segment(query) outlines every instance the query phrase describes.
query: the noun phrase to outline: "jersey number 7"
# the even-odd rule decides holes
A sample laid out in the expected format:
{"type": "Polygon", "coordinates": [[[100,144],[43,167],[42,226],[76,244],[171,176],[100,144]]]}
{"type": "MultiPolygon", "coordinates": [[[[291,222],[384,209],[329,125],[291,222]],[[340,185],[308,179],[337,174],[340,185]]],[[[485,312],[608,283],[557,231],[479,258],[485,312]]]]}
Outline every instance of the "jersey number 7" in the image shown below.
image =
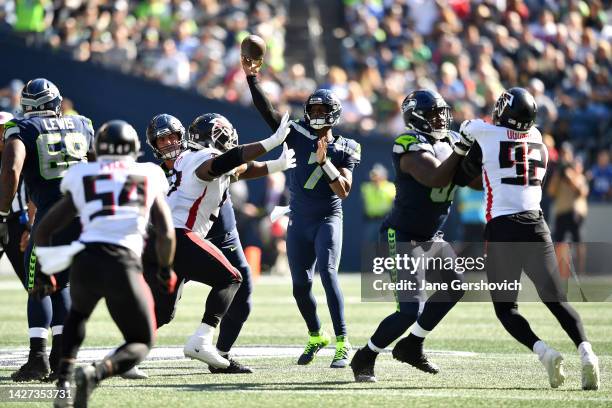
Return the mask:
{"type": "Polygon", "coordinates": [[[505,177],[501,178],[501,184],[520,185],[528,185],[532,186],[541,185],[542,180],[536,176],[536,168],[546,168],[547,164],[546,160],[547,156],[546,148],[542,143],[526,142],[500,141],[499,160],[499,164],[500,168],[507,168],[514,167],[516,172],[516,177],[505,177]],[[540,156],[540,160],[530,158],[532,151],[538,151],[540,156]]]}
{"type": "Polygon", "coordinates": [[[117,199],[112,191],[100,193],[96,192],[96,182],[103,180],[112,180],[112,174],[87,175],[83,179],[84,185],[85,201],[88,202],[95,200],[101,200],[102,204],[102,209],[90,215],[90,220],[96,217],[114,215],[117,206],[137,206],[144,207],[146,199],[146,180],[144,176],[128,175],[117,199]]]}

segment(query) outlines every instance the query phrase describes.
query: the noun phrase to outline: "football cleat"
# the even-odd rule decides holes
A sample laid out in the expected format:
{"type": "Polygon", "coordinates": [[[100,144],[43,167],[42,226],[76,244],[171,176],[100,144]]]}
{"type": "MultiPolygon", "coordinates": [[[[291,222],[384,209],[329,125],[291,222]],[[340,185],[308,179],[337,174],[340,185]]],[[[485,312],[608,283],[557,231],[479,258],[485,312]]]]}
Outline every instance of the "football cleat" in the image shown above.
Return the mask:
{"type": "Polygon", "coordinates": [[[137,366],[135,366],[120,375],[122,378],[126,379],[135,380],[144,379],[148,379],[149,377],[147,373],[142,370],[137,366]]]}
{"type": "Polygon", "coordinates": [[[599,362],[597,356],[593,354],[589,354],[582,357],[582,390],[598,390],[600,383],[599,362]]]}
{"type": "Polygon", "coordinates": [[[46,352],[41,352],[39,353],[30,353],[28,357],[28,361],[18,369],[18,370],[11,374],[11,379],[15,382],[38,381],[44,381],[49,374],[50,370],[49,361],[46,352]]]}
{"type": "Polygon", "coordinates": [[[398,341],[392,351],[393,358],[401,362],[407,363],[420,370],[432,374],[437,374],[439,371],[439,367],[433,363],[429,362],[427,357],[423,351],[422,344],[417,344],[411,341],[407,337],[399,341],[398,341]]]}
{"type": "Polygon", "coordinates": [[[226,368],[216,368],[209,365],[209,369],[212,374],[248,374],[253,373],[252,369],[231,358],[228,358],[230,365],[226,368]]]}
{"type": "Polygon", "coordinates": [[[334,357],[330,366],[332,368],[343,368],[348,367],[352,352],[352,348],[348,340],[343,337],[343,340],[337,341],[336,346],[336,351],[334,357]]]}
{"type": "Polygon", "coordinates": [[[315,336],[311,335],[302,355],[301,354],[297,362],[298,365],[306,365],[312,362],[319,351],[330,343],[330,336],[326,332],[322,332],[315,336]]]}
{"type": "Polygon", "coordinates": [[[74,406],[74,402],[72,398],[71,389],[71,385],[69,381],[58,382],[56,387],[57,393],[53,405],[54,408],[66,408],[74,406]]]}
{"type": "Polygon", "coordinates": [[[355,378],[355,382],[376,382],[377,380],[374,373],[375,359],[367,356],[363,349],[358,349],[355,353],[350,364],[352,370],[355,378]]]}
{"type": "Polygon", "coordinates": [[[563,365],[563,358],[561,354],[557,351],[549,347],[545,352],[540,358],[541,363],[544,365],[548,374],[550,386],[553,388],[557,388],[563,384],[565,380],[563,365]]]}
{"type": "Polygon", "coordinates": [[[98,384],[96,377],[96,370],[94,365],[90,365],[83,367],[78,367],[75,372],[75,376],[76,390],[74,400],[74,408],[87,408],[89,397],[98,384]]]}
{"type": "Polygon", "coordinates": [[[228,368],[230,364],[229,360],[220,355],[220,354],[214,345],[212,345],[212,339],[198,336],[191,336],[184,347],[184,355],[190,358],[199,360],[215,368],[228,368]]]}

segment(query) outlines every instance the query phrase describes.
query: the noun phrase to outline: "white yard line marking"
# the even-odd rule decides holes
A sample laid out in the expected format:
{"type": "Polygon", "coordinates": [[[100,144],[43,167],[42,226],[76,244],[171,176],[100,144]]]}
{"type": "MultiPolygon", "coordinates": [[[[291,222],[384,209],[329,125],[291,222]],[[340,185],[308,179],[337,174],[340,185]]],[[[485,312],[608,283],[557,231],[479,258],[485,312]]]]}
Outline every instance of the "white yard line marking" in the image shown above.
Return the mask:
{"type": "MultiPolygon", "coordinates": [[[[303,351],[303,347],[287,346],[246,346],[242,347],[237,347],[232,349],[232,355],[238,358],[260,358],[264,357],[269,358],[298,357],[303,351]]],[[[169,347],[153,347],[146,360],[153,361],[184,360],[183,346],[171,346],[169,347]]],[[[28,350],[23,348],[14,348],[12,349],[0,349],[0,367],[18,367],[27,360],[28,350]]],[[[85,348],[79,351],[78,358],[79,362],[91,362],[99,360],[105,357],[112,349],[108,348],[85,348]]],[[[461,357],[472,357],[477,353],[458,351],[429,350],[428,353],[434,355],[447,355],[461,357]]],[[[319,352],[319,355],[326,356],[333,356],[335,351],[334,347],[327,347],[319,352]]]]}

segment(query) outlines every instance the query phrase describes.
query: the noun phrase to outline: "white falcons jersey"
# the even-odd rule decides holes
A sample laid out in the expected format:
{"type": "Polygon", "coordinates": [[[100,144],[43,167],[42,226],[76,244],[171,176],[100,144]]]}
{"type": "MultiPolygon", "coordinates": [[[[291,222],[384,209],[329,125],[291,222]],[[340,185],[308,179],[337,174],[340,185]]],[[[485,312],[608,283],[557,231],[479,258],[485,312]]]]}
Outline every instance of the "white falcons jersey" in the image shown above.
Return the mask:
{"type": "Polygon", "coordinates": [[[482,172],[483,184],[486,196],[486,217],[487,221],[498,216],[518,213],[530,210],[539,210],[542,196],[542,183],[546,170],[548,159],[548,153],[546,147],[543,143],[541,134],[534,126],[528,132],[519,132],[503,127],[492,125],[478,119],[463,122],[460,129],[463,134],[473,137],[482,149],[482,172]]]}
{"type": "Polygon", "coordinates": [[[226,196],[230,181],[231,172],[210,181],[205,181],[198,178],[195,172],[200,165],[210,159],[220,154],[218,150],[209,148],[196,151],[184,151],[174,162],[175,180],[169,191],[167,200],[172,212],[175,227],[189,230],[197,233],[204,238],[208,233],[219,213],[220,207],[226,196]]]}
{"type": "Polygon", "coordinates": [[[82,230],[79,240],[83,242],[103,242],[128,247],[140,257],[143,249],[143,243],[150,211],[156,197],[168,191],[168,184],[162,169],[151,163],[138,163],[128,158],[124,160],[101,160],[96,162],[76,164],[68,170],[61,182],[60,188],[63,193],[70,192],[75,206],[81,218],[82,230]]]}

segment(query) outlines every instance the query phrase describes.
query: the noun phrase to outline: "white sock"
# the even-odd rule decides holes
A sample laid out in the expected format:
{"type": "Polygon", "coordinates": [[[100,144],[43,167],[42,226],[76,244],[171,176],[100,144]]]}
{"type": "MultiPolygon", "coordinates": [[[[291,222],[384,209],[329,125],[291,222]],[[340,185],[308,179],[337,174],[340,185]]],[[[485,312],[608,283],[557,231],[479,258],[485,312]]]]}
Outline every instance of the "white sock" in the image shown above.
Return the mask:
{"type": "Polygon", "coordinates": [[[384,349],[378,347],[374,345],[370,338],[367,344],[368,348],[374,352],[379,353],[381,353],[384,349]]]}
{"type": "Polygon", "coordinates": [[[31,338],[42,338],[47,339],[48,337],[48,330],[47,328],[39,327],[28,328],[29,336],[31,338]]]}
{"type": "Polygon", "coordinates": [[[229,352],[222,351],[217,348],[218,353],[223,357],[227,357],[229,354],[229,352]]]}
{"type": "Polygon", "coordinates": [[[63,325],[57,325],[51,327],[52,335],[54,336],[58,335],[63,334],[63,325]]]}
{"type": "Polygon", "coordinates": [[[546,351],[549,347],[544,341],[540,340],[535,343],[533,347],[533,351],[537,354],[539,358],[542,358],[546,351]]]}
{"type": "Polygon", "coordinates": [[[585,342],[580,343],[578,347],[578,351],[581,357],[589,356],[590,355],[594,355],[594,353],[592,349],[592,345],[587,341],[583,341],[585,342]]]}
{"type": "Polygon", "coordinates": [[[426,330],[421,327],[416,321],[411,330],[411,334],[412,334],[418,337],[425,338],[431,331],[426,330]]]}
{"type": "Polygon", "coordinates": [[[211,338],[211,340],[213,336],[215,331],[215,328],[205,323],[201,323],[199,327],[195,330],[194,336],[198,337],[211,338]]]}

